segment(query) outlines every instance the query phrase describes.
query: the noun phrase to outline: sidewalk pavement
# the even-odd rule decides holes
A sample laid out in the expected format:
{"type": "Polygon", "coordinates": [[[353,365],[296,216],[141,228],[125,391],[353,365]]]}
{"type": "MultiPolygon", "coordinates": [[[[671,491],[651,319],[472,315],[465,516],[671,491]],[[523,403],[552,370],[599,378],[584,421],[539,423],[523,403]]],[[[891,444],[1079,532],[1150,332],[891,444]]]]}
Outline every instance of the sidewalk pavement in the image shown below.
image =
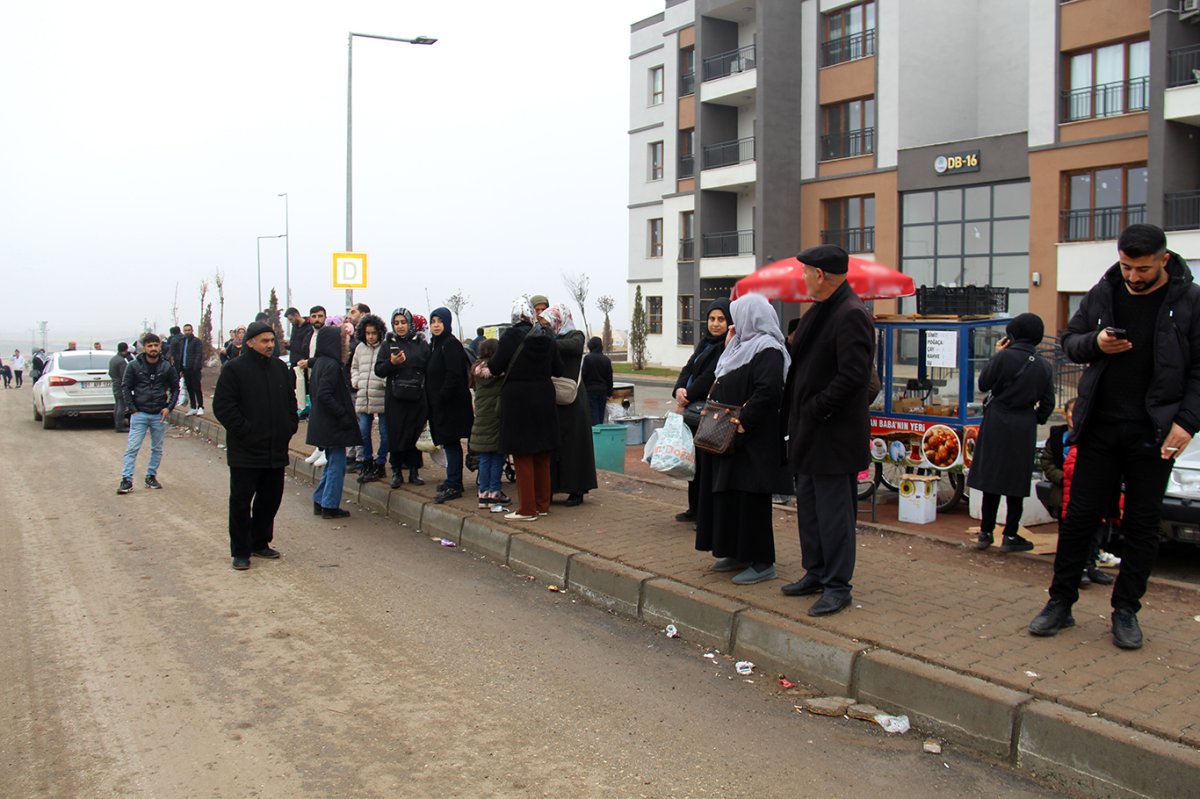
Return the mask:
{"type": "MultiPolygon", "coordinates": [[[[1094,795],[1173,797],[1195,794],[1200,774],[1200,591],[1153,579],[1139,617],[1147,638],[1144,649],[1124,652],[1111,644],[1107,587],[1086,588],[1074,610],[1078,626],[1046,640],[1029,636],[1025,627],[1045,602],[1051,567],[1046,559],[965,548],[967,515],[946,517],[941,532],[861,523],[853,606],[836,616],[813,620],[805,614],[815,597],[785,598],[779,586],[803,576],[794,512],[775,507],[778,580],[741,588],[708,569],[712,557],[694,549],[693,526],[673,521],[684,497],[658,479],[650,492],[629,488],[633,480],[601,471],[601,486],[577,509],[554,504],[550,515],[524,524],[476,508],[471,490],[461,501],[433,505],[437,468],[426,470],[427,486],[389,491],[385,481],[361,487],[348,475],[345,498],[430,536],[442,536],[518,571],[582,594],[592,602],[660,628],[675,623],[683,639],[754,661],[761,670],[910,716],[916,727],[1094,795]]],[[[309,482],[314,478],[302,426],[294,442],[292,476],[309,482]]],[[[221,443],[225,432],[210,418],[185,417],[177,410],[171,420],[221,443]]]]}

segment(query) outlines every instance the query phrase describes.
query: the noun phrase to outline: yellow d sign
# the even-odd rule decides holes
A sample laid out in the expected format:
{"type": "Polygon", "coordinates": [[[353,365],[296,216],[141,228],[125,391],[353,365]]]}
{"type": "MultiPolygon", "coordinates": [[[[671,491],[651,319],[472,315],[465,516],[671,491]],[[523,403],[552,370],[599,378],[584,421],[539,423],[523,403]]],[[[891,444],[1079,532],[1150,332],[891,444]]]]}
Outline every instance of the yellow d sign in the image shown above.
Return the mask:
{"type": "Polygon", "coordinates": [[[367,289],[367,253],[345,252],[334,252],[333,257],[333,289],[367,289]]]}

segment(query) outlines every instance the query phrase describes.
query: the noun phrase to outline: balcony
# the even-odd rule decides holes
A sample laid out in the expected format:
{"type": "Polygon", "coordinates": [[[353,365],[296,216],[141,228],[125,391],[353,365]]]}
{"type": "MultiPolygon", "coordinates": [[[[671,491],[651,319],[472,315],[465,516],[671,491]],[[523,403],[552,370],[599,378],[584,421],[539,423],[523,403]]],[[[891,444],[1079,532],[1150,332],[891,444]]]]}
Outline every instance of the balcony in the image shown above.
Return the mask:
{"type": "Polygon", "coordinates": [[[865,128],[857,130],[826,134],[821,137],[821,160],[824,161],[870,154],[874,152],[874,128],[865,128]]]}
{"type": "Polygon", "coordinates": [[[1122,81],[1065,91],[1061,95],[1061,121],[1065,123],[1113,116],[1147,110],[1149,103],[1149,77],[1141,77],[1126,81],[1122,81]]]}
{"type": "Polygon", "coordinates": [[[821,230],[821,239],[823,244],[831,244],[839,246],[849,253],[862,253],[874,251],[874,239],[875,227],[865,227],[821,230]]]}
{"type": "Polygon", "coordinates": [[[702,257],[733,257],[743,255],[752,255],[754,251],[754,230],[749,230],[733,231],[702,234],[702,257]]]}
{"type": "Polygon", "coordinates": [[[703,146],[703,169],[711,169],[734,165],[754,161],[755,157],[755,141],[754,136],[737,140],[732,140],[703,146]]]}
{"type": "Polygon", "coordinates": [[[1170,50],[1168,54],[1168,70],[1167,87],[1170,88],[1194,84],[1200,84],[1200,45],[1193,45],[1187,47],[1170,50]]]}
{"type": "Polygon", "coordinates": [[[821,45],[821,67],[830,66],[874,55],[876,51],[876,31],[873,29],[825,42],[821,45]]]}
{"type": "Polygon", "coordinates": [[[1121,231],[1128,225],[1145,222],[1147,206],[1143,203],[1123,206],[1066,210],[1061,212],[1061,222],[1060,241],[1067,242],[1114,240],[1118,238],[1121,231]]]}
{"type": "Polygon", "coordinates": [[[1167,193],[1164,198],[1164,231],[1200,230],[1200,189],[1186,192],[1167,193]]]}
{"type": "Polygon", "coordinates": [[[1168,87],[1164,93],[1164,109],[1163,116],[1167,120],[1200,127],[1200,44],[1172,50],[1168,53],[1168,87]]]}
{"type": "Polygon", "coordinates": [[[691,71],[683,74],[680,78],[680,83],[679,96],[682,97],[695,94],[695,72],[691,71]]]}
{"type": "Polygon", "coordinates": [[[703,58],[703,81],[709,81],[727,77],[739,73],[756,69],[756,56],[754,44],[703,58]]]}
{"type": "Polygon", "coordinates": [[[693,155],[681,155],[679,161],[677,178],[681,179],[693,177],[695,173],[695,160],[693,155]]]}
{"type": "Polygon", "coordinates": [[[687,262],[694,261],[695,253],[695,242],[694,238],[681,238],[679,241],[677,261],[682,262],[687,262]]]}

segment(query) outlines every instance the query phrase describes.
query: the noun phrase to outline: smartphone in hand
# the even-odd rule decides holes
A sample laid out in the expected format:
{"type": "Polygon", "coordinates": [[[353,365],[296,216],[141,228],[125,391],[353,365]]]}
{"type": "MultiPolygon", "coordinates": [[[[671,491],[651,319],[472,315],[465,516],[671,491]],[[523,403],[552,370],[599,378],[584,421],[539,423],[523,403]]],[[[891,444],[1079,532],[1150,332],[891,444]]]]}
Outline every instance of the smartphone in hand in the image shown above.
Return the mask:
{"type": "Polygon", "coordinates": [[[1113,327],[1105,327],[1104,331],[1110,336],[1116,339],[1127,339],[1128,335],[1126,329],[1113,327]]]}

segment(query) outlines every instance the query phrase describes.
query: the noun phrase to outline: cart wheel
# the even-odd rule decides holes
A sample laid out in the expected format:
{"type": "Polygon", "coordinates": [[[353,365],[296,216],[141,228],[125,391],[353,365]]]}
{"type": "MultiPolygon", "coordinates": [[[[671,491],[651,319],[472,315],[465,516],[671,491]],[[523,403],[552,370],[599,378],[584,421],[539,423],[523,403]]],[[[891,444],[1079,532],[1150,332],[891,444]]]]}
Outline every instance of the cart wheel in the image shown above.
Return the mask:
{"type": "Polygon", "coordinates": [[[963,472],[941,472],[937,488],[938,492],[937,497],[938,502],[937,507],[938,511],[947,511],[952,509],[964,498],[965,478],[963,472]]]}
{"type": "Polygon", "coordinates": [[[857,484],[857,497],[859,501],[869,498],[876,489],[876,482],[878,478],[878,469],[875,474],[868,473],[868,477],[860,479],[857,484]]]}
{"type": "Polygon", "coordinates": [[[894,492],[898,492],[901,479],[910,469],[901,464],[897,464],[890,461],[878,463],[876,476],[878,484],[887,489],[894,492]]]}

